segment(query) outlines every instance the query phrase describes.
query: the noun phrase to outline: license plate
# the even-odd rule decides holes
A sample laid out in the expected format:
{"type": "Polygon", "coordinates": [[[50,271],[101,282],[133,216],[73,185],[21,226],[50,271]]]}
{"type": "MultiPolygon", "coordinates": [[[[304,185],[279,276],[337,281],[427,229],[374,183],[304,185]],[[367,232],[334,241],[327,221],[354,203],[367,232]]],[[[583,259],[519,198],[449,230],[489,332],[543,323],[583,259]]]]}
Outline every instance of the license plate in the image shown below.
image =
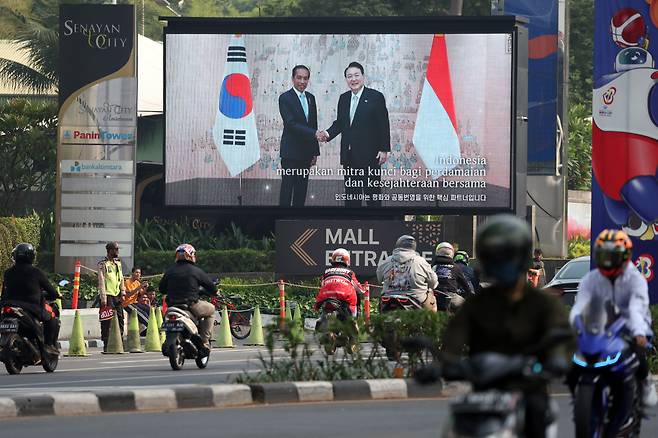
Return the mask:
{"type": "Polygon", "coordinates": [[[7,320],[0,322],[0,332],[5,332],[14,333],[18,331],[18,321],[16,320],[7,320]]]}
{"type": "Polygon", "coordinates": [[[165,321],[162,325],[162,329],[163,331],[176,332],[180,332],[184,331],[184,325],[182,322],[174,321],[165,321]]]}

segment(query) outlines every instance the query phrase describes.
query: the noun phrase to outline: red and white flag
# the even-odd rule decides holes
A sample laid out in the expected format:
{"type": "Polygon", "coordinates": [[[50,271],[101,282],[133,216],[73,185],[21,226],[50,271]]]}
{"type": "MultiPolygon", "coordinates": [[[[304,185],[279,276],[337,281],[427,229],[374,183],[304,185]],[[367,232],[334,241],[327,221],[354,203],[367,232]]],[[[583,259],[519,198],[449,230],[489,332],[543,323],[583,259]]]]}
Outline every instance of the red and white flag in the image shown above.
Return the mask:
{"type": "Polygon", "coordinates": [[[417,152],[427,169],[431,170],[432,176],[435,179],[456,166],[461,155],[454,104],[449,64],[445,35],[434,35],[426,77],[423,88],[414,131],[413,142],[417,152]]]}

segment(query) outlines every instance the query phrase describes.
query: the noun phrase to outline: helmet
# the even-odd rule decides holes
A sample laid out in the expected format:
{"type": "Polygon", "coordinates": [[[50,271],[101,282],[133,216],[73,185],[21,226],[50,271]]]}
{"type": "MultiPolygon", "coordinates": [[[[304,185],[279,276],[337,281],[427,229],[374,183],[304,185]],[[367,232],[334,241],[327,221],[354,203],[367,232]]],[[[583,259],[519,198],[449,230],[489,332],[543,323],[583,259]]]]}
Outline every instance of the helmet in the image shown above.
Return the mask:
{"type": "Polygon", "coordinates": [[[12,257],[15,263],[25,263],[32,264],[35,259],[35,250],[32,244],[28,243],[20,243],[12,250],[12,257]]]}
{"type": "Polygon", "coordinates": [[[196,249],[191,245],[186,243],[179,245],[176,249],[176,260],[186,260],[195,263],[196,259],[195,260],[196,249]]]}
{"type": "Polygon", "coordinates": [[[462,262],[460,263],[468,264],[469,259],[469,255],[466,251],[460,250],[455,253],[454,260],[456,262],[462,262]]]}
{"type": "Polygon", "coordinates": [[[435,251],[435,255],[438,256],[443,256],[451,258],[453,258],[454,254],[455,254],[454,249],[454,247],[448,242],[441,242],[436,246],[435,251]]]}
{"type": "Polygon", "coordinates": [[[594,244],[594,255],[596,266],[603,275],[607,277],[615,277],[621,272],[626,262],[631,259],[632,251],[632,243],[628,236],[623,231],[612,229],[606,229],[599,234],[594,244]]]}
{"type": "Polygon", "coordinates": [[[516,285],[520,277],[527,275],[527,269],[531,266],[532,238],[530,228],[525,221],[515,216],[507,214],[493,216],[478,232],[476,243],[476,254],[485,275],[505,287],[512,287],[516,285]]]}
{"type": "Polygon", "coordinates": [[[409,235],[401,235],[397,240],[395,246],[395,248],[401,248],[415,250],[417,245],[416,240],[413,236],[409,235]]]}
{"type": "Polygon", "coordinates": [[[337,248],[339,249],[334,250],[331,256],[331,265],[341,264],[346,267],[350,267],[350,254],[346,249],[342,248],[337,248]]]}

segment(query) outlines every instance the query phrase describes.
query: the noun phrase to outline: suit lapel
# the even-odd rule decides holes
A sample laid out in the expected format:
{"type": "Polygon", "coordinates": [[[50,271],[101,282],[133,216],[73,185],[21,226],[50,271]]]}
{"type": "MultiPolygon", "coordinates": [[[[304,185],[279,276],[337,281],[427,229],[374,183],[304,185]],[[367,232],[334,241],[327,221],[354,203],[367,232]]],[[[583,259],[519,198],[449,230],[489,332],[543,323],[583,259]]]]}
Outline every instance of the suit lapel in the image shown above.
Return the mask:
{"type": "Polygon", "coordinates": [[[299,114],[301,115],[302,120],[306,120],[299,96],[294,88],[290,89],[290,96],[294,103],[293,104],[297,109],[299,114]]]}
{"type": "Polygon", "coordinates": [[[365,105],[366,107],[367,103],[367,89],[368,88],[364,87],[360,98],[358,102],[357,106],[351,126],[354,126],[358,121],[359,116],[361,113],[366,111],[365,105]]]}

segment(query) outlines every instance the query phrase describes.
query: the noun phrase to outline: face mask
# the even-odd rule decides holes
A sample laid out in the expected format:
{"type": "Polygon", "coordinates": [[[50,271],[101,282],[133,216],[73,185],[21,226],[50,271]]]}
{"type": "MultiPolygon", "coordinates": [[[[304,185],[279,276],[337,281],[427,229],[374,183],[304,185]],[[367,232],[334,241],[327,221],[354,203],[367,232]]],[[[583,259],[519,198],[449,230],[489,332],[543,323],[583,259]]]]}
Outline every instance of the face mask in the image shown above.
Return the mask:
{"type": "Polygon", "coordinates": [[[497,284],[507,288],[511,288],[515,286],[518,280],[519,276],[519,271],[518,266],[512,263],[502,263],[492,266],[486,270],[487,275],[495,279],[497,284]]]}

